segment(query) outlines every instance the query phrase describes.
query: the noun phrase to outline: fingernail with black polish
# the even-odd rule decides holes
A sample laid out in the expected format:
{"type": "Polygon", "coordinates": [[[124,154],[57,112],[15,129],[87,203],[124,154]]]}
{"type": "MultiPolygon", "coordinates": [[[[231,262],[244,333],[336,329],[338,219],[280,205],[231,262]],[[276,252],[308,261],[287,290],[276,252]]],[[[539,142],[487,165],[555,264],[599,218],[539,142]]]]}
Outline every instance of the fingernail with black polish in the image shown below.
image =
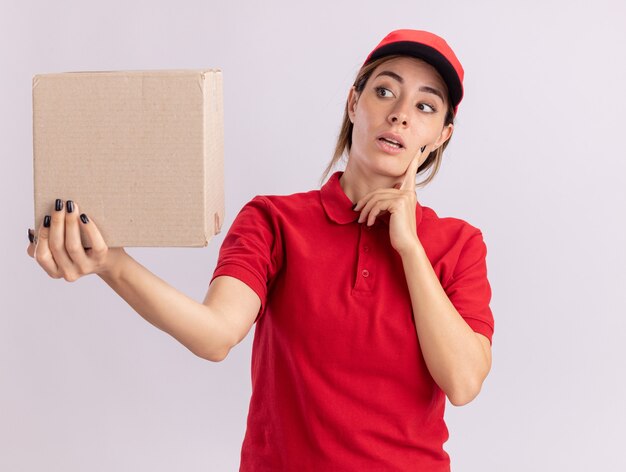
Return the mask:
{"type": "Polygon", "coordinates": [[[66,205],[68,213],[72,213],[74,210],[74,206],[73,201],[69,200],[66,203],[66,205]]]}
{"type": "Polygon", "coordinates": [[[80,215],[80,218],[83,223],[86,224],[90,221],[89,220],[86,214],[84,214],[84,213],[80,215]]]}
{"type": "Polygon", "coordinates": [[[30,243],[33,243],[34,241],[34,234],[33,234],[31,229],[29,227],[28,232],[28,236],[30,243]]]}
{"type": "Polygon", "coordinates": [[[49,215],[45,215],[43,223],[44,223],[44,227],[50,227],[50,225],[51,219],[49,215]]]}
{"type": "Polygon", "coordinates": [[[55,206],[55,210],[57,211],[61,211],[63,208],[63,201],[60,199],[56,199],[55,206]]]}

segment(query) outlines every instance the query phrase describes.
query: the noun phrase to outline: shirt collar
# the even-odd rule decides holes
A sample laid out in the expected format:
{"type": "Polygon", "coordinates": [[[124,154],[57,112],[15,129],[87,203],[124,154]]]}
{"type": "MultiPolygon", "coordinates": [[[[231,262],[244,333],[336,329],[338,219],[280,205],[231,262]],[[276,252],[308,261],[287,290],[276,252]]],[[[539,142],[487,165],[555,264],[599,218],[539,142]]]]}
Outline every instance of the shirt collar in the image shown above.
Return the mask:
{"type": "MultiPolygon", "coordinates": [[[[322,205],[328,217],[337,224],[346,224],[356,222],[360,214],[352,209],[353,203],[344,192],[339,181],[344,171],[336,171],[321,188],[320,193],[322,205]]],[[[418,201],[416,207],[416,224],[418,227],[422,219],[423,208],[418,201]]],[[[386,213],[377,217],[376,221],[382,221],[389,226],[390,213],[386,213]]]]}

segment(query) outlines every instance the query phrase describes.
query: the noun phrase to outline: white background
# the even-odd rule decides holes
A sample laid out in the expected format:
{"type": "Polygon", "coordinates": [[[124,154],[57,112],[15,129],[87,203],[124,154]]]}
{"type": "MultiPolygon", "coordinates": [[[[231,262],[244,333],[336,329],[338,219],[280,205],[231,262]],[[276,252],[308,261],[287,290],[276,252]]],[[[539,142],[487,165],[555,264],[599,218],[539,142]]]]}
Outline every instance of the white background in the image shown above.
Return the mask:
{"type": "Polygon", "coordinates": [[[623,139],[626,80],[626,7],[619,1],[503,2],[499,1],[279,2],[51,1],[2,0],[0,19],[0,142],[2,147],[0,195],[4,210],[0,244],[6,249],[0,269],[0,471],[237,471],[250,393],[250,352],[254,329],[224,362],[215,364],[197,358],[168,335],[149,325],[95,275],[72,283],[51,279],[26,253],[28,228],[33,226],[31,79],[37,73],[88,70],[165,69],[219,67],[224,73],[226,208],[225,230],[205,248],[129,248],[128,253],[179,290],[199,301],[204,297],[223,237],[241,206],[257,194],[285,194],[318,188],[321,173],[332,154],[348,90],[363,59],[388,31],[399,28],[427,29],[445,37],[466,68],[465,95],[440,174],[417,198],[442,216],[457,216],[482,229],[487,245],[495,327],[492,370],[479,397],[466,406],[445,409],[451,439],[445,444],[455,471],[555,471],[626,470],[623,448],[626,387],[624,380],[626,194],[623,139]]]}

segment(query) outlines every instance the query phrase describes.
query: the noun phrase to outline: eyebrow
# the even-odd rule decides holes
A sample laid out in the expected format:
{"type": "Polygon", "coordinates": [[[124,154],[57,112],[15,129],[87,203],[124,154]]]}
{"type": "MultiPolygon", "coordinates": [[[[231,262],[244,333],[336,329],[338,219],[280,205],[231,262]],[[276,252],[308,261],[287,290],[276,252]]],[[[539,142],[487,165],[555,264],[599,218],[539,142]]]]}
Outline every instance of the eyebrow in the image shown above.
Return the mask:
{"type": "MultiPolygon", "coordinates": [[[[419,91],[433,94],[437,96],[445,103],[445,100],[442,92],[438,89],[428,86],[420,86],[419,91]]],[[[397,80],[400,84],[404,84],[404,80],[401,76],[394,72],[385,70],[379,73],[375,78],[382,76],[387,76],[397,80]]]]}

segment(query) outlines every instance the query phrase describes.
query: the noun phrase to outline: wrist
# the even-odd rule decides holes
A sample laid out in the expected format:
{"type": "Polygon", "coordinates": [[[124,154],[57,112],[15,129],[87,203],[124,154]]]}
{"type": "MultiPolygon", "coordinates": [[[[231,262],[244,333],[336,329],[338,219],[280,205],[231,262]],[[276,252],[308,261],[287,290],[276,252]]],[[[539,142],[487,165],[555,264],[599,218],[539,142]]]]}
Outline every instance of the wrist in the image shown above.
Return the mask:
{"type": "Polygon", "coordinates": [[[405,248],[399,251],[398,251],[402,259],[410,257],[412,258],[416,256],[425,256],[426,254],[424,249],[419,239],[415,239],[415,241],[405,248]]]}
{"type": "Polygon", "coordinates": [[[109,248],[107,252],[106,260],[102,267],[96,272],[99,277],[106,281],[120,280],[125,260],[129,257],[122,246],[118,248],[109,248]]]}

